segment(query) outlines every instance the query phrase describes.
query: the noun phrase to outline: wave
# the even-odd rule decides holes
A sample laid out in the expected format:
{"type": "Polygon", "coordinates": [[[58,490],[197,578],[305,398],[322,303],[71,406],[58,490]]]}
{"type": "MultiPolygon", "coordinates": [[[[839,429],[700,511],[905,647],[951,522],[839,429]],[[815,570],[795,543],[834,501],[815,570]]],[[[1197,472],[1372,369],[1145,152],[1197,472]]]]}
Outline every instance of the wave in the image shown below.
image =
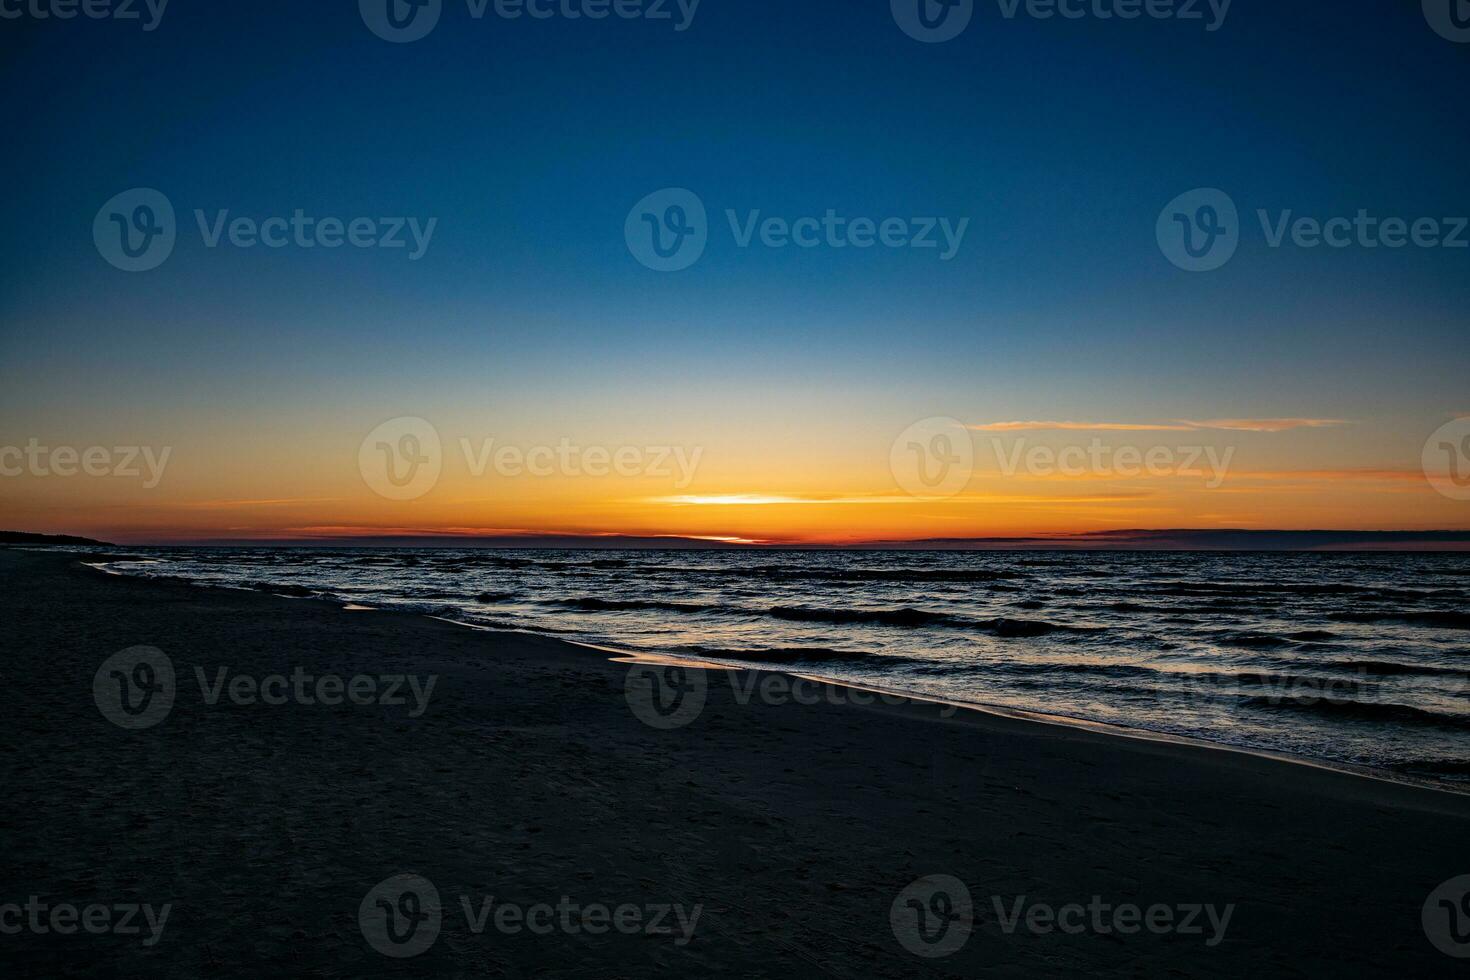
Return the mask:
{"type": "Polygon", "coordinates": [[[711,576],[746,577],[781,580],[814,580],[836,582],[875,583],[881,582],[892,583],[916,582],[939,583],[982,583],[1019,577],[1021,572],[1002,569],[928,569],[908,567],[892,569],[865,569],[821,567],[803,568],[781,565],[742,566],[698,568],[694,567],[667,568],[661,570],[672,573],[711,576]]]}
{"type": "Polygon", "coordinates": [[[1215,582],[1170,581],[1147,585],[1142,590],[1151,594],[1188,596],[1225,595],[1244,597],[1274,595],[1301,596],[1356,596],[1387,600],[1454,599],[1464,598],[1464,592],[1457,590],[1416,590],[1354,585],[1339,583],[1256,583],[1242,584],[1215,582]]]}
{"type": "Polygon", "coordinates": [[[872,624],[910,628],[959,625],[966,622],[958,617],[906,607],[895,609],[869,609],[829,608],[798,606],[774,606],[767,611],[767,615],[777,619],[792,621],[829,623],[839,625],[872,624]]]}
{"type": "Polygon", "coordinates": [[[297,598],[305,598],[322,596],[321,590],[316,590],[293,584],[274,583],[262,581],[248,581],[239,583],[238,587],[255,591],[265,592],[276,595],[297,598]]]}
{"type": "Polygon", "coordinates": [[[1396,771],[1413,774],[1417,773],[1438,775],[1444,777],[1470,777],[1470,760],[1424,759],[1410,759],[1391,764],[1390,768],[1396,771]]]}
{"type": "Polygon", "coordinates": [[[905,664],[915,662],[911,658],[878,653],[817,647],[784,647],[741,649],[715,647],[702,645],[694,645],[668,649],[664,652],[689,654],[716,659],[745,661],[776,664],[825,663],[905,664]]]}
{"type": "Polygon", "coordinates": [[[1336,669],[1388,676],[1411,675],[1456,677],[1470,680],[1470,671],[1430,665],[1419,665],[1388,661],[1348,659],[1333,661],[1323,665],[1336,669]]]}
{"type": "Polygon", "coordinates": [[[768,610],[767,614],[775,618],[791,621],[830,623],[836,625],[871,624],[907,628],[919,628],[933,626],[982,631],[1004,638],[1019,638],[1036,637],[1058,632],[1091,632],[1090,628],[1070,626],[1041,620],[998,618],[980,620],[906,607],[894,609],[865,609],[777,606],[768,610]]]}
{"type": "Polygon", "coordinates": [[[1037,620],[1019,620],[1002,618],[977,622],[973,624],[983,630],[1004,638],[1013,638],[1036,637],[1059,632],[1097,632],[1096,628],[1072,626],[1037,620]]]}
{"type": "Polygon", "coordinates": [[[720,611],[737,612],[734,608],[708,604],[681,602],[670,600],[629,600],[605,599],[598,597],[584,596],[578,597],[542,600],[544,603],[582,611],[594,612],[599,611],[663,611],[693,613],[720,611]]]}
{"type": "Polygon", "coordinates": [[[1272,649],[1309,644],[1327,644],[1340,638],[1337,634],[1321,630],[1303,630],[1284,634],[1247,631],[1226,632],[1214,634],[1211,639],[1224,645],[1255,649],[1272,649]]]}
{"type": "Polygon", "coordinates": [[[1246,707],[1278,709],[1336,719],[1348,719],[1429,727],[1460,731],[1470,731],[1470,716],[1446,713],[1394,703],[1361,701],[1319,697],[1272,697],[1258,696],[1245,698],[1241,701],[1246,707]]]}
{"type": "Polygon", "coordinates": [[[1382,612],[1340,612],[1327,614],[1329,618],[1335,621],[1357,623],[1393,623],[1456,630],[1470,630],[1470,613],[1459,611],[1386,611],[1382,612]]]}

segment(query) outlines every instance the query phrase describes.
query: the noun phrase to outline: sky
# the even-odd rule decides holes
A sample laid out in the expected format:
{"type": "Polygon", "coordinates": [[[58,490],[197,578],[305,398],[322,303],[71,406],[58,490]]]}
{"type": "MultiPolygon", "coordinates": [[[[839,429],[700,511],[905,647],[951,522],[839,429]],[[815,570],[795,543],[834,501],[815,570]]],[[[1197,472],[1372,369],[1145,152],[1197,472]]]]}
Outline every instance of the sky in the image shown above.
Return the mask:
{"type": "Polygon", "coordinates": [[[138,542],[347,538],[389,534],[693,536],[719,542],[826,543],[1183,528],[1415,530],[1470,528],[1470,426],[1470,253],[1464,164],[1470,144],[1459,93],[1470,75],[1470,46],[1436,34],[1419,4],[1230,4],[1224,18],[1102,18],[1119,0],[1089,0],[1080,18],[1037,18],[998,0],[974,3],[969,25],[951,40],[917,39],[903,0],[661,3],[655,16],[587,18],[597,0],[559,0],[539,19],[446,0],[425,37],[385,41],[387,0],[136,5],[139,20],[39,17],[51,0],[0,0],[4,215],[0,252],[0,527],[138,542]],[[1290,221],[1356,217],[1431,221],[1420,239],[1395,249],[1352,232],[1338,248],[1292,236],[1290,221]],[[1202,188],[1223,193],[1227,244],[1195,272],[1169,229],[1206,233],[1202,188]],[[154,225],[160,197],[174,211],[172,251],[139,272],[119,248],[154,225]],[[684,268],[662,270],[656,248],[671,241],[684,268]]]}

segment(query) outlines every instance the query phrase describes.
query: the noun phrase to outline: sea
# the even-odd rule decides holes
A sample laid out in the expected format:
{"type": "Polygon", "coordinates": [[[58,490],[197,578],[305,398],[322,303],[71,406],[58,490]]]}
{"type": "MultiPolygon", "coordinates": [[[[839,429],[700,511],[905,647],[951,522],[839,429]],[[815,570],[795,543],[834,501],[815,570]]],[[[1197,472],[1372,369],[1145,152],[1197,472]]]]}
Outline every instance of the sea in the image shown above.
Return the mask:
{"type": "Polygon", "coordinates": [[[125,549],[101,564],[112,572],[422,613],[477,627],[549,635],[610,650],[780,669],[891,691],[1277,754],[1470,792],[1470,555],[1449,553],[1003,552],[688,550],[667,551],[164,547],[125,549]]]}

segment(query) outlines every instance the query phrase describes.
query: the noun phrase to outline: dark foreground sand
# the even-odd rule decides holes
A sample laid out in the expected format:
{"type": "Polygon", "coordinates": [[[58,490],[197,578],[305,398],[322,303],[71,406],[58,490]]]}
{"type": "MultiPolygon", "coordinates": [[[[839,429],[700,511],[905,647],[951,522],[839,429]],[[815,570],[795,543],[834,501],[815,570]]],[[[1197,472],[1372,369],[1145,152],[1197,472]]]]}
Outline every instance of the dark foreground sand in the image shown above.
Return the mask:
{"type": "Polygon", "coordinates": [[[0,697],[0,902],[172,906],[156,945],[140,912],[141,934],[62,935],[29,927],[0,936],[0,971],[9,976],[103,975],[786,976],[1463,976],[1468,962],[1438,952],[1421,927],[1421,908],[1436,885],[1470,871],[1470,799],[1231,753],[1133,740],[971,713],[943,720],[934,705],[738,704],[724,671],[714,677],[702,715],[685,727],[659,731],[637,719],[623,693],[628,666],[553,640],[479,632],[417,617],[341,610],[326,603],[106,577],[58,554],[0,550],[0,611],[6,654],[0,697]],[[425,712],[406,706],[206,703],[193,675],[224,667],[245,674],[439,675],[425,712]],[[1036,904],[1236,905],[1221,942],[1202,914],[1203,934],[1004,931],[992,898],[1036,904]],[[688,943],[675,935],[588,934],[573,915],[549,934],[470,927],[460,897],[471,902],[623,906],[703,905],[688,943]],[[125,731],[104,718],[93,697],[93,677],[108,656],[136,644],[161,648],[178,671],[176,702],[165,719],[149,730],[125,731]],[[953,956],[928,960],[904,950],[890,926],[890,908],[907,884],[936,873],[964,881],[977,908],[973,934],[953,956]],[[358,908],[378,882],[409,871],[432,881],[445,907],[435,943],[413,959],[387,958],[364,941],[358,908]]]}

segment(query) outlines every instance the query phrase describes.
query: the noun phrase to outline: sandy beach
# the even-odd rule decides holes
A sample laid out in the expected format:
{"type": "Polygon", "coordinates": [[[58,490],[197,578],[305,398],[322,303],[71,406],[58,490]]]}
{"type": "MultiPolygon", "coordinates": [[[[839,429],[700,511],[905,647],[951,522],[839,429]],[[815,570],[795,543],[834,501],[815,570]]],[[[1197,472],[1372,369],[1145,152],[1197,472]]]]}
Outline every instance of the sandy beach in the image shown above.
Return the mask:
{"type": "Polygon", "coordinates": [[[69,555],[0,550],[0,599],[11,655],[0,758],[4,859],[0,867],[0,954],[17,973],[56,975],[386,975],[635,977],[657,975],[793,976],[1033,976],[1446,975],[1464,970],[1426,934],[1422,910],[1440,884],[1470,872],[1470,798],[1232,752],[1127,738],[918,702],[890,703],[765,672],[645,668],[549,638],[473,630],[420,616],[344,609],[326,602],[106,576],[69,555]],[[650,677],[684,685],[700,703],[643,698],[650,677]],[[936,917],[914,935],[904,924],[924,912],[936,917]],[[160,653],[175,674],[172,685],[155,669],[160,653]]]}

